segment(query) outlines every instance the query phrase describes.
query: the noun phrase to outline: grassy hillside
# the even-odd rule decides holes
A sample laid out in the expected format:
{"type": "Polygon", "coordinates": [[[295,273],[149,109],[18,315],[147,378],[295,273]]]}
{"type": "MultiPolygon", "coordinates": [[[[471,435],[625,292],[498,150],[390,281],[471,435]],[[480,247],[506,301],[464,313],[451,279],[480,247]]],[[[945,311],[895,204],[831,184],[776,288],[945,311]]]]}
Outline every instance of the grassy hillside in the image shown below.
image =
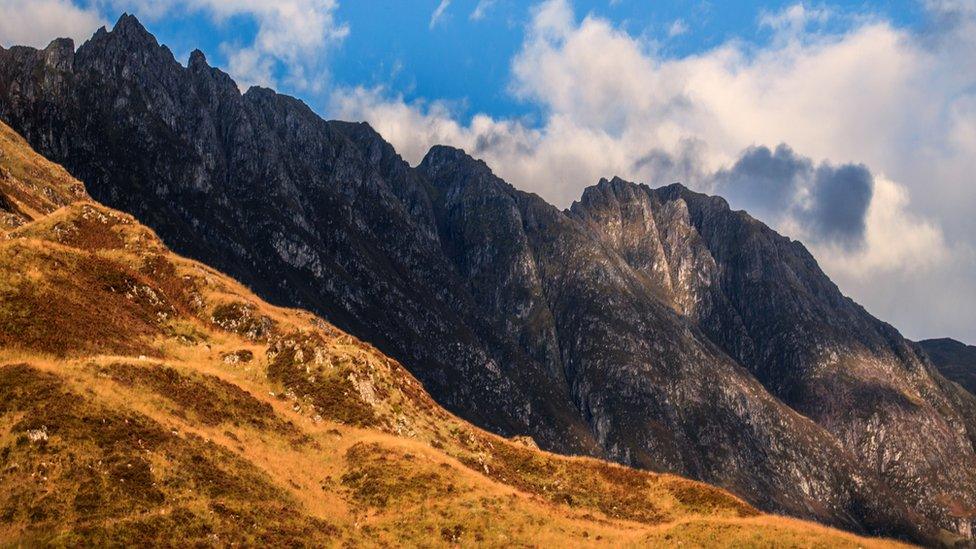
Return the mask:
{"type": "Polygon", "coordinates": [[[590,459],[560,457],[537,450],[530,440],[506,440],[482,431],[443,411],[396,361],[306,312],[272,307],[217,271],[171,254],[154,234],[130,217],[92,202],[79,182],[33,153],[9,128],[1,127],[0,138],[0,545],[156,544],[461,545],[627,545],[881,546],[888,542],[862,538],[801,521],[763,515],[725,491],[673,476],[641,472],[590,459]]]}

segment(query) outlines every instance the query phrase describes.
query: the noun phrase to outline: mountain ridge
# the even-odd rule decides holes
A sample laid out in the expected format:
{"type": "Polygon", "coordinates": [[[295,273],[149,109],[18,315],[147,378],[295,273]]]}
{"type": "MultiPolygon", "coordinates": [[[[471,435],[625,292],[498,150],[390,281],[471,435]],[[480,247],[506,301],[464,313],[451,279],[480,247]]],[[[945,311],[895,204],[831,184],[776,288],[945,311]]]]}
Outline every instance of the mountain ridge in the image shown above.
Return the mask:
{"type": "Polygon", "coordinates": [[[957,383],[971,393],[976,394],[976,346],[969,345],[950,338],[939,338],[919,341],[918,343],[945,377],[957,383]]]}
{"type": "Polygon", "coordinates": [[[254,87],[242,95],[230,78],[196,54],[185,69],[130,16],[120,32],[100,31],[69,60],[60,47],[0,51],[0,115],[40,149],[86,181],[95,197],[139,217],[177,250],[228,271],[274,302],[311,308],[402,361],[443,405],[476,423],[505,435],[531,435],[544,449],[609,457],[632,465],[687,474],[730,488],[759,506],[850,528],[930,540],[949,532],[972,538],[976,404],[941,377],[908,342],[841,295],[802,245],[780,236],[746,215],[730,211],[726,202],[672,186],[653,190],[616,179],[586,190],[580,201],[565,212],[513,187],[459,150],[435,147],[418,167],[409,167],[369,125],[322,121],[303,102],[254,87]]]}
{"type": "Polygon", "coordinates": [[[224,274],[169,252],[157,236],[130,216],[96,203],[69,173],[34,154],[20,137],[0,122],[0,477],[0,543],[16,545],[419,545],[430,546],[538,544],[542,545],[629,546],[669,543],[775,544],[800,547],[823,540],[846,547],[896,546],[893,541],[861,538],[813,524],[762,514],[728,492],[682,478],[638,471],[591,459],[555,456],[518,440],[506,440],[476,428],[441,409],[400,364],[308,312],[270,306],[224,274]]]}

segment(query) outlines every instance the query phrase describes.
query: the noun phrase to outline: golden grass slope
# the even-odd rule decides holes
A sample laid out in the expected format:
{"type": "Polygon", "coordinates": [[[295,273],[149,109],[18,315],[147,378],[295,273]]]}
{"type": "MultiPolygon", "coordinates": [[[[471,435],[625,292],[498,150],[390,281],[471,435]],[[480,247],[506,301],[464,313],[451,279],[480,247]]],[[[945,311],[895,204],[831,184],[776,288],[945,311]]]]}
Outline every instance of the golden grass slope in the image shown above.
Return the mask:
{"type": "Polygon", "coordinates": [[[889,542],[862,538],[809,523],[761,514],[726,491],[677,477],[637,471],[591,459],[554,456],[524,441],[508,441],[480,430],[442,410],[397,362],[307,312],[272,307],[221,273],[170,253],[154,234],[131,217],[91,202],[80,183],[33,153],[9,128],[0,126],[0,206],[5,220],[0,233],[0,545],[205,545],[616,546],[882,546],[889,542]]]}

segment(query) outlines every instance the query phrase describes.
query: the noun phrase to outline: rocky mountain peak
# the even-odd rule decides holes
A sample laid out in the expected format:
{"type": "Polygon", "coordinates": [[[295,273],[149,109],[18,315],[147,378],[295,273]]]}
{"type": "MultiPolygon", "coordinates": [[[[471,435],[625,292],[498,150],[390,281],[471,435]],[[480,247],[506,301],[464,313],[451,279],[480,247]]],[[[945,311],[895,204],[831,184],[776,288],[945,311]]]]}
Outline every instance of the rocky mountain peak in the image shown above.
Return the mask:
{"type": "Polygon", "coordinates": [[[432,180],[444,180],[445,173],[452,172],[466,177],[475,176],[495,177],[486,163],[467,154],[463,149],[442,145],[435,145],[428,152],[418,167],[420,171],[429,174],[432,180]]]}
{"type": "Polygon", "coordinates": [[[43,51],[46,64],[50,67],[60,70],[70,70],[74,55],[74,43],[72,39],[68,38],[59,38],[52,41],[43,51]]]}
{"type": "Polygon", "coordinates": [[[278,95],[275,91],[269,88],[256,85],[251,86],[245,91],[244,96],[267,101],[273,100],[278,95]]]}
{"type": "Polygon", "coordinates": [[[143,73],[148,77],[157,78],[179,66],[169,48],[158,43],[156,39],[135,16],[123,13],[110,32],[103,28],[98,30],[95,35],[78,49],[76,63],[87,63],[98,70],[114,70],[119,76],[127,77],[134,73],[143,73]]]}
{"type": "Polygon", "coordinates": [[[215,67],[209,65],[203,52],[198,49],[192,52],[188,60],[187,71],[194,75],[195,81],[199,87],[210,90],[209,94],[214,97],[222,97],[234,102],[238,101],[242,93],[230,75],[215,67]]]}
{"type": "Polygon", "coordinates": [[[195,68],[203,67],[210,68],[205,55],[200,49],[195,49],[191,52],[188,63],[188,67],[195,68]]]}
{"type": "Polygon", "coordinates": [[[615,175],[612,179],[601,178],[598,183],[585,188],[579,201],[574,202],[570,209],[578,211],[582,208],[598,204],[615,203],[622,201],[631,200],[640,195],[646,198],[649,194],[650,189],[645,185],[627,181],[615,175]]]}
{"type": "Polygon", "coordinates": [[[325,124],[304,101],[294,97],[278,93],[270,88],[254,85],[249,88],[242,96],[253,105],[261,105],[267,114],[276,113],[283,116],[287,114],[291,115],[290,120],[296,123],[300,120],[317,124],[325,124]]]}
{"type": "Polygon", "coordinates": [[[156,39],[135,16],[127,13],[123,13],[115,24],[111,32],[132,43],[151,43],[158,46],[156,39]]]}
{"type": "Polygon", "coordinates": [[[669,200],[681,199],[688,203],[690,207],[697,208],[706,207],[711,210],[716,211],[731,211],[731,207],[723,197],[715,195],[710,195],[694,191],[680,182],[677,182],[655,189],[654,193],[664,201],[669,200]]]}
{"type": "Polygon", "coordinates": [[[629,181],[615,175],[611,179],[601,178],[595,187],[602,188],[621,189],[648,188],[647,185],[642,184],[629,181]]]}

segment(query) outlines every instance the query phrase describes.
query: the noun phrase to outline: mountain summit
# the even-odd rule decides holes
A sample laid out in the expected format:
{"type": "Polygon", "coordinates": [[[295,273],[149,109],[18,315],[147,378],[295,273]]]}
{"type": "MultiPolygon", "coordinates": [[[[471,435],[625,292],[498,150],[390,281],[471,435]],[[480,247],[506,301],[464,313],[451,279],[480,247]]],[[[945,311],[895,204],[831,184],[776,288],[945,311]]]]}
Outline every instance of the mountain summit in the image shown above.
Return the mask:
{"type": "Polygon", "coordinates": [[[944,378],[917,347],[839,292],[806,249],[718,199],[675,185],[656,189],[615,178],[586,189],[578,202],[564,212],[496,177],[487,165],[454,148],[434,147],[418,167],[410,167],[369,125],[323,120],[298,100],[256,87],[242,95],[230,78],[195,55],[185,68],[166,49],[137,31],[135,18],[123,18],[113,31],[101,31],[70,57],[59,47],[0,50],[0,116],[38,149],[87,183],[93,197],[150,225],[173,250],[227,271],[273,303],[308,308],[402,362],[442,406],[485,428],[506,436],[529,435],[544,450],[609,458],[631,466],[686,475],[727,488],[761,509],[800,516],[861,532],[882,533],[928,542],[972,539],[976,513],[976,398],[944,378]]]}

